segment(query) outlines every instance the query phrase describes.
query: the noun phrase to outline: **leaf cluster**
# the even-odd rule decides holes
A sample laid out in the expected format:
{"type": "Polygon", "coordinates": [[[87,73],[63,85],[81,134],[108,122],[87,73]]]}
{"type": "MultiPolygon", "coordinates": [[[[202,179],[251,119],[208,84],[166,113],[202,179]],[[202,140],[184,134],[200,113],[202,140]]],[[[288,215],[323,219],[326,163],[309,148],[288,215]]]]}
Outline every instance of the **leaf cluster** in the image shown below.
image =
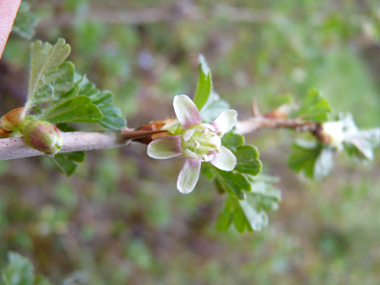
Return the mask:
{"type": "Polygon", "coordinates": [[[1,273],[2,281],[1,285],[51,285],[51,283],[44,277],[40,275],[35,275],[33,266],[31,262],[26,258],[18,254],[13,252],[8,252],[8,264],[2,269],[1,273]]]}
{"type": "Polygon", "coordinates": [[[306,97],[302,102],[298,110],[294,113],[294,117],[300,118],[304,120],[310,120],[316,122],[326,122],[328,119],[328,115],[331,111],[328,101],[322,97],[319,91],[315,89],[310,89],[306,97]]]}
{"type": "Polygon", "coordinates": [[[12,28],[12,31],[16,33],[20,36],[29,40],[33,37],[35,33],[34,29],[38,22],[39,18],[34,12],[30,11],[30,6],[28,2],[24,1],[22,1],[18,10],[17,15],[12,28]]]}
{"type": "MultiPolygon", "coordinates": [[[[237,164],[234,170],[229,172],[221,170],[209,164],[202,165],[202,173],[210,179],[213,179],[216,186],[220,192],[225,194],[226,199],[225,204],[218,218],[216,228],[227,231],[232,223],[239,232],[258,230],[267,225],[268,221],[268,217],[266,211],[277,209],[277,205],[280,200],[280,192],[270,185],[270,180],[266,179],[257,179],[255,176],[261,172],[262,166],[257,148],[251,145],[245,145],[243,136],[230,131],[222,136],[222,144],[233,152],[237,160],[237,164]]],[[[217,118],[221,112],[229,109],[228,103],[220,99],[219,95],[212,89],[211,72],[202,54],[199,59],[199,77],[194,102],[200,111],[202,121],[207,122],[211,122],[217,118]]]]}
{"type": "MultiPolygon", "coordinates": [[[[58,125],[61,130],[65,132],[70,131],[76,130],[67,123],[97,123],[106,128],[116,130],[120,129],[126,125],[126,121],[122,116],[120,108],[112,104],[114,96],[110,91],[102,91],[99,89],[84,76],[76,75],[74,65],[70,62],[66,60],[70,53],[70,47],[63,39],[59,39],[54,46],[48,43],[43,43],[39,40],[31,44],[31,57],[30,76],[27,101],[25,105],[27,110],[29,110],[35,107],[36,114],[28,119],[44,120],[58,125]]],[[[85,156],[84,152],[75,152],[77,153],[57,154],[52,160],[59,170],[67,175],[73,174],[78,163],[83,161],[85,156]]]]}
{"type": "Polygon", "coordinates": [[[368,130],[359,130],[354,121],[351,115],[342,116],[339,121],[333,121],[334,124],[339,127],[337,131],[342,138],[342,142],[338,145],[332,145],[318,141],[296,140],[292,146],[292,152],[289,158],[288,164],[290,168],[297,172],[303,172],[305,176],[311,179],[319,180],[327,176],[332,171],[334,153],[344,151],[348,156],[350,158],[357,162],[365,162],[373,159],[374,155],[373,151],[380,143],[380,128],[376,128],[368,130]]]}

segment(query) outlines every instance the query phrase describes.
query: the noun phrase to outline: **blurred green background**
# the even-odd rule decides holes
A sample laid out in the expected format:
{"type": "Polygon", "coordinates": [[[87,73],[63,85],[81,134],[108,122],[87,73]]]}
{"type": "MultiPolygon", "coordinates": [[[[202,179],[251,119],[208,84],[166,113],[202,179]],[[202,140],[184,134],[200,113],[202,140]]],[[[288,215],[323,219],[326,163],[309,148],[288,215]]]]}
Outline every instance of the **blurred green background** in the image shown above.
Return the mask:
{"type": "MultiPolygon", "coordinates": [[[[176,178],[183,163],[182,159],[163,161],[151,160],[146,154],[146,146],[140,145],[104,151],[91,151],[71,179],[61,175],[47,159],[31,158],[0,162],[0,268],[5,264],[7,251],[13,250],[29,258],[35,266],[37,272],[45,275],[55,284],[370,284],[379,284],[380,276],[380,178],[378,174],[380,158],[368,165],[355,165],[342,155],[336,155],[333,173],[322,182],[311,182],[288,170],[286,163],[294,133],[283,130],[268,130],[246,136],[246,142],[256,145],[260,151],[265,173],[281,178],[276,186],[282,190],[283,200],[278,211],[270,214],[269,226],[260,232],[239,235],[233,227],[227,234],[214,230],[214,221],[224,202],[213,187],[203,176],[191,195],[182,195],[176,189],[176,178]]],[[[319,89],[330,102],[335,116],[339,112],[352,112],[359,127],[364,129],[378,126],[380,119],[380,2],[367,0],[353,1],[320,0],[256,1],[163,0],[125,1],[75,0],[61,1],[29,0],[33,11],[41,17],[34,38],[55,43],[58,37],[64,37],[72,48],[70,60],[100,88],[113,91],[118,105],[132,127],[173,116],[172,100],[175,94],[194,94],[197,79],[198,55],[204,54],[213,72],[214,89],[239,112],[239,120],[251,116],[250,104],[255,98],[264,113],[277,105],[279,95],[289,94],[301,100],[311,86],[319,89]]],[[[29,42],[12,33],[0,64],[0,115],[25,103],[29,58],[29,42]]]]}

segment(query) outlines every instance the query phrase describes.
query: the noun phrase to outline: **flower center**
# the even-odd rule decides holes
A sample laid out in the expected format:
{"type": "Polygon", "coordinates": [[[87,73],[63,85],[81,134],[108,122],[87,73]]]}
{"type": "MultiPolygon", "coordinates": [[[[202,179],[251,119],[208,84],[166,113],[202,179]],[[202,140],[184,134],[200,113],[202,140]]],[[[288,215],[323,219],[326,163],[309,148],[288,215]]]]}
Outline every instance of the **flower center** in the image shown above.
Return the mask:
{"type": "Polygon", "coordinates": [[[221,133],[216,131],[212,125],[206,124],[200,124],[186,130],[182,135],[182,147],[185,155],[192,158],[197,159],[204,161],[209,161],[213,159],[215,153],[219,153],[221,145],[221,133]]]}

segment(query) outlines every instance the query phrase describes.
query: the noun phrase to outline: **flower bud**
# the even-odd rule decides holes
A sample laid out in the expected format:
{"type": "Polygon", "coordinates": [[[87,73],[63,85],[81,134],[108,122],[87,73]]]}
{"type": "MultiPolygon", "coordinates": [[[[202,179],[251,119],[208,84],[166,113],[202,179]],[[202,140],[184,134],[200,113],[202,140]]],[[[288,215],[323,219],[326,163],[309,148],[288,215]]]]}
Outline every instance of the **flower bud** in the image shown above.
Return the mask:
{"type": "Polygon", "coordinates": [[[25,109],[25,107],[22,107],[12,110],[6,114],[1,118],[1,127],[9,131],[14,131],[19,127],[20,123],[24,120],[26,112],[25,109]]]}
{"type": "Polygon", "coordinates": [[[62,149],[63,145],[63,135],[61,131],[57,127],[50,123],[46,121],[40,120],[36,120],[30,122],[25,125],[21,131],[27,144],[35,149],[36,149],[50,155],[54,154],[58,152],[62,149]]]}

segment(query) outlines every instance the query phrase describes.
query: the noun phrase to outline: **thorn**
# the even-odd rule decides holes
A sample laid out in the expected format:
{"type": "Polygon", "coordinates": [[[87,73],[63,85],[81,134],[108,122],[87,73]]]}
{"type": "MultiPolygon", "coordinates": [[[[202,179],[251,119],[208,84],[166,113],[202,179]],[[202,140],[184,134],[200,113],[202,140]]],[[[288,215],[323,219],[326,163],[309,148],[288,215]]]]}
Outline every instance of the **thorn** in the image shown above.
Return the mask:
{"type": "Polygon", "coordinates": [[[260,113],[258,105],[256,99],[253,99],[252,103],[252,107],[253,117],[261,117],[261,113],[260,113]]]}
{"type": "Polygon", "coordinates": [[[149,136],[155,134],[166,132],[169,132],[166,130],[136,130],[125,128],[123,129],[122,129],[121,133],[123,140],[128,140],[132,139],[132,140],[149,136]]]}

